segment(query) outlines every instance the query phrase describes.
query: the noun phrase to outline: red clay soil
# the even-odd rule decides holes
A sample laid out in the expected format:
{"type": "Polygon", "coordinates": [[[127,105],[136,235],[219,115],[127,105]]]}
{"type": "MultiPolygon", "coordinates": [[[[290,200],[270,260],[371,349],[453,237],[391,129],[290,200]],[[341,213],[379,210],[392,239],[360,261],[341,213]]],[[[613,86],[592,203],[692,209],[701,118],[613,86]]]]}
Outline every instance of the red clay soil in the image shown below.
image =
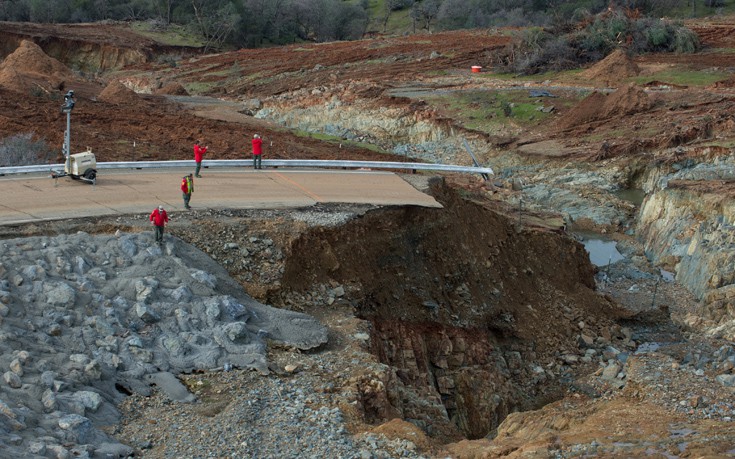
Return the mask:
{"type": "Polygon", "coordinates": [[[0,86],[20,92],[28,93],[37,89],[47,93],[51,91],[62,89],[66,82],[72,82],[78,79],[69,68],[57,60],[46,55],[40,47],[31,41],[24,40],[17,49],[0,63],[0,86]]]}
{"type": "Polygon", "coordinates": [[[142,103],[143,99],[134,91],[126,87],[120,81],[114,80],[97,96],[99,100],[113,104],[131,104],[136,105],[142,103]]]}
{"type": "Polygon", "coordinates": [[[636,76],[640,73],[640,69],[630,57],[621,49],[617,49],[601,61],[597,63],[582,73],[585,77],[608,85],[612,84],[614,85],[627,78],[636,76]]]}
{"type": "Polygon", "coordinates": [[[79,42],[99,44],[110,44],[122,47],[137,48],[159,45],[156,41],[145,37],[131,29],[127,23],[94,23],[72,24],[44,24],[30,23],[0,22],[0,28],[3,33],[11,34],[18,37],[24,37],[33,41],[42,41],[51,37],[74,40],[79,42]]]}
{"type": "MultiPolygon", "coordinates": [[[[88,146],[96,153],[99,161],[128,160],[190,159],[194,140],[199,139],[210,145],[210,158],[229,159],[249,157],[249,140],[254,132],[260,133],[266,141],[265,154],[271,158],[387,160],[410,160],[346,145],[339,146],[292,134],[253,118],[230,122],[201,118],[160,96],[135,94],[116,83],[106,86],[101,82],[79,78],[60,79],[60,75],[75,75],[70,70],[30,45],[20,49],[34,48],[32,59],[13,62],[12,84],[0,85],[0,139],[30,131],[60,152],[66,118],[59,112],[65,89],[74,89],[78,97],[72,117],[72,151],[80,151],[88,146]],[[20,73],[25,69],[32,69],[33,62],[56,62],[37,70],[41,73],[20,73]],[[46,85],[43,92],[32,91],[38,78],[46,85]]],[[[161,81],[157,87],[164,88],[189,81],[203,83],[215,79],[228,81],[227,89],[240,97],[252,92],[262,96],[295,89],[302,85],[312,86],[319,81],[332,82],[351,79],[370,79],[382,87],[388,80],[420,80],[424,72],[488,63],[491,50],[504,45],[510,39],[477,32],[453,32],[440,34],[321,44],[305,44],[273,49],[245,50],[182,61],[176,70],[177,81],[161,81]],[[241,80],[229,80],[233,71],[241,80]],[[256,73],[259,79],[245,82],[256,73]]],[[[65,37],[74,36],[70,30],[59,30],[30,24],[27,34],[56,33],[65,37]]],[[[98,39],[107,34],[104,26],[92,34],[93,27],[80,27],[79,40],[98,39]]],[[[131,45],[126,37],[117,44],[131,45]]]]}
{"type": "Polygon", "coordinates": [[[78,68],[90,71],[116,69],[127,65],[149,61],[161,54],[174,51],[181,56],[189,56],[199,51],[195,48],[185,47],[175,47],[160,43],[144,36],[132,29],[128,23],[55,24],[44,24],[0,22],[0,58],[3,58],[14,51],[23,40],[33,41],[44,49],[46,53],[64,62],[74,62],[78,68]]]}
{"type": "MultiPolygon", "coordinates": [[[[133,94],[107,82],[84,78],[74,71],[71,77],[60,79],[60,72],[67,76],[68,68],[36,73],[28,71],[36,64],[52,58],[35,53],[33,59],[14,63],[4,79],[0,78],[0,138],[31,132],[60,152],[65,121],[60,109],[64,90],[74,89],[78,97],[72,120],[72,152],[91,147],[100,161],[127,160],[189,159],[195,138],[210,145],[210,158],[243,158],[249,156],[249,140],[256,131],[266,138],[266,154],[269,158],[412,160],[345,145],[340,146],[294,135],[253,117],[214,116],[205,119],[159,95],[133,94]]],[[[161,94],[180,94],[187,83],[210,88],[210,94],[233,100],[265,97],[299,89],[344,86],[343,96],[374,100],[376,104],[406,105],[407,110],[423,101],[382,97],[386,89],[399,86],[441,87],[441,75],[452,75],[471,66],[493,67],[496,52],[511,42],[510,36],[491,35],[485,31],[459,31],[403,37],[384,37],[353,42],[305,43],[284,47],[231,52],[178,60],[175,67],[163,64],[139,63],[109,77],[110,81],[119,78],[129,87],[161,94]]],[[[633,154],[655,147],[675,146],[730,129],[733,102],[709,91],[688,91],[684,93],[647,93],[631,85],[610,95],[595,94],[572,109],[557,108],[560,117],[549,135],[560,140],[568,148],[586,144],[585,136],[594,132],[594,138],[623,136],[613,149],[616,154],[633,154]],[[688,100],[684,111],[682,100],[688,100]]],[[[47,51],[71,44],[53,40],[89,40],[89,44],[124,47],[151,44],[122,25],[87,25],[69,28],[50,25],[25,24],[6,26],[5,34],[12,32],[38,40],[47,51]]],[[[667,59],[685,61],[696,66],[724,66],[734,55],[650,55],[635,59],[637,63],[654,64],[667,59]]],[[[620,79],[635,72],[635,64],[622,54],[615,54],[588,70],[590,75],[611,76],[620,79]]],[[[725,82],[718,91],[727,91],[729,87],[725,82]]]]}
{"type": "MultiPolygon", "coordinates": [[[[187,60],[177,64],[176,80],[183,83],[192,82],[216,84],[227,81],[227,88],[215,91],[232,95],[256,94],[262,97],[313,86],[320,81],[330,84],[341,81],[360,80],[386,84],[390,82],[422,80],[424,74],[470,67],[474,65],[490,67],[493,62],[493,51],[501,48],[510,42],[510,37],[475,31],[460,31],[432,34],[422,34],[403,37],[388,37],[349,42],[311,43],[264,49],[250,49],[187,60]]],[[[162,70],[165,66],[148,67],[152,70],[162,70]]]]}
{"type": "Polygon", "coordinates": [[[71,143],[73,153],[91,146],[99,161],[186,159],[191,158],[193,141],[200,138],[210,146],[210,159],[238,159],[249,156],[249,139],[253,132],[258,132],[268,141],[264,151],[268,158],[331,159],[352,158],[366,160],[396,160],[396,158],[360,148],[347,146],[341,148],[278,130],[254,119],[233,123],[200,118],[160,96],[139,95],[116,80],[105,87],[98,83],[81,79],[59,62],[43,53],[37,45],[27,41],[16,51],[7,57],[0,67],[0,139],[29,131],[60,152],[65,126],[65,117],[60,110],[65,90],[74,88],[78,101],[72,116],[72,130],[71,143]]]}
{"type": "Polygon", "coordinates": [[[177,82],[173,82],[175,83],[170,83],[160,88],[161,89],[154,90],[154,94],[167,95],[189,96],[188,92],[182,84],[177,82]]]}
{"type": "Polygon", "coordinates": [[[646,92],[633,84],[629,84],[608,95],[600,92],[594,92],[579,103],[558,120],[559,128],[564,129],[570,129],[591,122],[630,115],[648,110],[651,106],[651,102],[646,92]]]}
{"type": "MultiPolygon", "coordinates": [[[[72,115],[71,144],[73,152],[83,151],[89,145],[99,161],[115,161],[193,159],[193,144],[196,139],[202,139],[210,148],[206,159],[241,159],[250,157],[250,139],[255,131],[267,139],[263,154],[272,159],[342,159],[347,158],[359,160],[392,161],[411,160],[347,145],[338,146],[307,137],[301,137],[252,119],[235,123],[201,118],[160,96],[137,95],[141,103],[120,103],[119,97],[112,103],[104,100],[79,97],[72,115]]],[[[29,132],[46,141],[49,146],[60,152],[65,128],[65,117],[60,110],[62,103],[61,93],[20,96],[15,92],[0,88],[0,139],[29,132]]]]}
{"type": "Polygon", "coordinates": [[[695,54],[659,53],[636,57],[635,62],[641,66],[648,64],[654,64],[674,66],[681,66],[693,70],[707,70],[727,68],[735,66],[735,54],[731,53],[709,52],[703,52],[695,54]]]}
{"type": "Polygon", "coordinates": [[[720,18],[714,18],[696,19],[687,21],[685,25],[695,33],[699,38],[702,45],[707,48],[731,48],[735,46],[735,19],[732,17],[722,17],[720,18]]]}

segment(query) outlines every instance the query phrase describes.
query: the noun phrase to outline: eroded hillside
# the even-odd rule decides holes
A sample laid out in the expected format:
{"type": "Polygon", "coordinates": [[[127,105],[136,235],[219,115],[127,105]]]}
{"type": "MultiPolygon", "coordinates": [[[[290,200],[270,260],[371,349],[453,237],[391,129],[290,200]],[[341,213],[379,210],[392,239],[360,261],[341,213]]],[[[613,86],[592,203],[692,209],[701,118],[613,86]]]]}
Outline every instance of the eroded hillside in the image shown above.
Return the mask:
{"type": "MultiPolygon", "coordinates": [[[[493,432],[510,412],[531,409],[561,397],[576,374],[597,364],[586,350],[614,345],[626,349],[625,333],[615,320],[631,315],[594,290],[593,269],[581,245],[563,234],[514,225],[512,221],[480,203],[464,200],[438,178],[431,181],[430,192],[444,205],[444,209],[399,208],[391,209],[345,208],[284,211],[216,212],[198,211],[174,227],[171,233],[198,246],[230,271],[231,275],[269,304],[314,314],[333,328],[328,346],[302,359],[279,350],[275,341],[269,359],[276,378],[285,371],[277,363],[285,359],[300,368],[295,376],[314,389],[329,385],[330,406],[341,408],[353,433],[365,431],[397,417],[411,420],[429,435],[421,451],[429,453],[448,441],[483,437],[493,432]],[[313,360],[328,360],[342,369],[326,373],[304,363],[313,360]],[[591,340],[582,347],[581,335],[591,340]]],[[[165,425],[151,433],[147,411],[162,409],[130,380],[135,411],[124,411],[120,442],[139,448],[138,429],[144,429],[151,444],[150,456],[188,453],[155,432],[165,432],[165,425]]],[[[94,233],[117,231],[139,233],[146,228],[123,217],[114,222],[61,222],[7,229],[5,234],[45,235],[83,230],[94,233]]],[[[253,385],[238,388],[231,379],[223,399],[214,393],[202,398],[203,406],[171,406],[175,411],[194,409],[194,415],[215,419],[238,397],[252,393],[253,385]]],[[[104,370],[97,384],[88,375],[86,383],[104,388],[108,378],[117,379],[104,370]]],[[[145,293],[152,298],[164,293],[149,279],[145,293]]],[[[251,384],[259,385],[245,369],[238,369],[251,384]]],[[[34,376],[32,365],[26,364],[25,379],[34,376]]],[[[146,302],[153,315],[159,303],[146,302]]],[[[69,391],[77,384],[72,376],[68,378],[69,391]]],[[[65,370],[58,368],[57,378],[65,377],[65,370]]]]}
{"type": "MultiPolygon", "coordinates": [[[[241,158],[252,132],[263,134],[272,158],[412,159],[470,165],[468,149],[497,172],[490,182],[453,177],[457,190],[436,179],[429,188],[446,209],[319,208],[257,213],[198,211],[186,217],[173,233],[214,257],[252,296],[268,304],[314,314],[330,328],[330,344],[314,353],[270,346],[271,378],[242,371],[182,375],[199,404],[173,405],[161,394],[127,399],[122,425],[110,429],[146,457],[213,454],[324,455],[330,446],[367,457],[450,455],[454,457],[617,457],[732,454],[735,372],[732,245],[733,119],[733,83],[724,67],[733,59],[731,53],[711,49],[697,55],[614,56],[585,71],[524,79],[488,73],[510,37],[495,30],[249,50],[156,63],[144,62],[93,77],[59,71],[49,49],[26,43],[0,72],[0,136],[30,131],[60,146],[63,120],[58,110],[62,89],[79,88],[72,145],[92,146],[100,160],[189,159],[192,141],[204,138],[216,158],[241,158]],[[584,230],[617,243],[624,259],[594,269],[578,239],[591,237],[584,230]],[[312,451],[289,449],[301,434],[317,445],[312,451]],[[259,422],[272,415],[275,429],[259,422]],[[470,73],[470,65],[482,65],[484,72],[470,73]],[[642,196],[632,201],[623,191],[642,196]]],[[[142,231],[135,219],[121,218],[114,222],[66,223],[5,229],[5,236],[85,230],[92,232],[142,231]]],[[[725,46],[732,25],[716,23],[717,34],[700,21],[692,27],[712,46],[725,46]]]]}

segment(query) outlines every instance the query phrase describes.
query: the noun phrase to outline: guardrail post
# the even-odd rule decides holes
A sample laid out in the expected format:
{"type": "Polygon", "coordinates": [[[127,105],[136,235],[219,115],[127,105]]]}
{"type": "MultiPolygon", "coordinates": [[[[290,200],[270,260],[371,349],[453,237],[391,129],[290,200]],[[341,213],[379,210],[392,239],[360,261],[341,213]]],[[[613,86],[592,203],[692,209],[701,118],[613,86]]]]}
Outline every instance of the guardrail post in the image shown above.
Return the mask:
{"type": "MultiPolygon", "coordinates": [[[[473,153],[467,141],[463,137],[463,142],[466,149],[470,155],[472,159],[475,166],[476,167],[481,167],[479,163],[473,153]]],[[[482,178],[486,181],[490,180],[489,179],[489,176],[485,173],[481,173],[482,178]]]]}

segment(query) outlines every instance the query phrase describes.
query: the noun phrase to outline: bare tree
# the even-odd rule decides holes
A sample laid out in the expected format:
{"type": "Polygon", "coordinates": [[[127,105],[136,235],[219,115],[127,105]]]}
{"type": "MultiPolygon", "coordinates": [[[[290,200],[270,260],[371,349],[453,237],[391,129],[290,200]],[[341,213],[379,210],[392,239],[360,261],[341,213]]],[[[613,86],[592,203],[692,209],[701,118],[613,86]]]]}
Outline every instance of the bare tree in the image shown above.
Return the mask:
{"type": "Polygon", "coordinates": [[[382,18],[383,33],[387,32],[387,25],[391,15],[393,11],[400,10],[406,8],[411,8],[416,2],[416,0],[386,0],[384,7],[384,14],[382,18]]]}
{"type": "Polygon", "coordinates": [[[194,12],[194,16],[201,35],[205,38],[205,45],[202,52],[206,53],[213,47],[220,47],[232,33],[240,21],[240,17],[236,12],[232,4],[228,3],[222,7],[218,7],[218,2],[210,0],[191,0],[191,4],[194,12]]]}
{"type": "Polygon", "coordinates": [[[150,4],[145,0],[133,0],[124,4],[125,18],[131,20],[140,20],[149,17],[149,10],[150,4]]]}
{"type": "Polygon", "coordinates": [[[441,5],[441,0],[423,0],[423,1],[414,3],[411,12],[411,17],[416,21],[422,23],[422,28],[430,32],[432,24],[437,18],[441,5]]]}
{"type": "Polygon", "coordinates": [[[265,38],[278,42],[282,36],[292,33],[293,29],[292,25],[294,14],[291,0],[243,0],[244,14],[242,15],[248,19],[242,26],[243,32],[247,42],[254,46],[260,45],[265,38]]]}
{"type": "Polygon", "coordinates": [[[386,0],[385,2],[384,15],[382,19],[382,25],[383,33],[385,33],[387,29],[387,25],[393,10],[393,6],[397,0],[386,0]]]}
{"type": "Polygon", "coordinates": [[[334,0],[296,0],[294,3],[296,14],[296,18],[302,30],[303,38],[319,41],[326,41],[334,38],[337,27],[336,21],[338,20],[337,10],[338,6],[334,0]]]}
{"type": "Polygon", "coordinates": [[[107,19],[111,17],[111,9],[110,0],[94,0],[91,6],[94,17],[98,19],[107,19]]]}
{"type": "Polygon", "coordinates": [[[171,23],[172,17],[172,13],[175,6],[178,2],[177,0],[155,0],[155,6],[156,10],[159,17],[167,25],[171,23]]]}

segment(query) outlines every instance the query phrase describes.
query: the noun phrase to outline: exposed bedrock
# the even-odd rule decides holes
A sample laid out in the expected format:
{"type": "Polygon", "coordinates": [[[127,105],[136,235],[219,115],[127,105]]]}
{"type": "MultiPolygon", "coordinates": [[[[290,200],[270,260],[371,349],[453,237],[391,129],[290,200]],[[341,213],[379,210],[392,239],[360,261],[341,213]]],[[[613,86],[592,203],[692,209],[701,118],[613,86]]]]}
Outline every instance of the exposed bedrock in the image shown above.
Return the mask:
{"type": "Polygon", "coordinates": [[[649,258],[675,272],[677,280],[703,301],[703,317],[727,328],[721,330],[732,339],[734,327],[727,327],[735,318],[735,228],[735,200],[735,188],[732,181],[732,158],[725,158],[709,163],[703,163],[680,170],[659,180],[656,187],[644,202],[639,214],[637,230],[649,258]]]}

